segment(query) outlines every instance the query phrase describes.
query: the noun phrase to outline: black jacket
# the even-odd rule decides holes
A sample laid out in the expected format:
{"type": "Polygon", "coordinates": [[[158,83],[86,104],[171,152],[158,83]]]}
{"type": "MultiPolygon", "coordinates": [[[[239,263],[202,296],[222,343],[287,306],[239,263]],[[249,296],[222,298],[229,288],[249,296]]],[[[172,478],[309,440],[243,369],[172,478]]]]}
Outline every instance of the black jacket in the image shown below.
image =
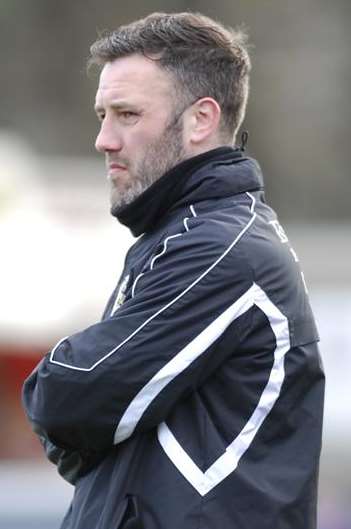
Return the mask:
{"type": "Polygon", "coordinates": [[[119,214],[119,220],[129,226],[136,235],[143,233],[128,253],[122,277],[108,304],[102,321],[61,341],[40,363],[24,385],[24,403],[29,419],[61,473],[76,484],[74,499],[61,528],[66,529],[315,529],[317,477],[321,438],[324,378],[316,342],[318,338],[298,258],[276,216],[264,200],[261,172],[256,162],[239,151],[224,147],[180,163],[119,214]]]}

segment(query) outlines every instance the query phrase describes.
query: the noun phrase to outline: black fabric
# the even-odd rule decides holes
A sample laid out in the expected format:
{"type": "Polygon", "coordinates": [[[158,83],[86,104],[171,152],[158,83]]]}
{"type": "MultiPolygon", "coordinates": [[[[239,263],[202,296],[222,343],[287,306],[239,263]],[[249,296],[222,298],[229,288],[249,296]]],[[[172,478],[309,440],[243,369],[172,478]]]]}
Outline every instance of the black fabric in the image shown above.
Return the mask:
{"type": "Polygon", "coordinates": [[[116,521],[113,525],[113,529],[143,529],[142,523],[140,519],[138,503],[138,499],[133,495],[128,494],[122,503],[120,507],[120,511],[118,515],[118,519],[116,521]]]}

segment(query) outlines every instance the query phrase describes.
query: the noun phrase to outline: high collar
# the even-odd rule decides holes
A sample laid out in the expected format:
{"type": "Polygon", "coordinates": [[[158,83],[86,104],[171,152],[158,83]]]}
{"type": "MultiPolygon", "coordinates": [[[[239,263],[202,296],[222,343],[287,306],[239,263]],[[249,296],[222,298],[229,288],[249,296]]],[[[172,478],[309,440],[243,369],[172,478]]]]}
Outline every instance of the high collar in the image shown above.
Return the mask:
{"type": "Polygon", "coordinates": [[[151,230],[169,211],[186,203],[190,204],[202,200],[227,196],[246,191],[259,189],[263,186],[261,173],[257,163],[253,160],[245,157],[240,150],[229,147],[220,147],[183,161],[164,174],[161,178],[154,183],[130,204],[119,209],[115,215],[119,222],[127,226],[135,237],[151,230]]]}

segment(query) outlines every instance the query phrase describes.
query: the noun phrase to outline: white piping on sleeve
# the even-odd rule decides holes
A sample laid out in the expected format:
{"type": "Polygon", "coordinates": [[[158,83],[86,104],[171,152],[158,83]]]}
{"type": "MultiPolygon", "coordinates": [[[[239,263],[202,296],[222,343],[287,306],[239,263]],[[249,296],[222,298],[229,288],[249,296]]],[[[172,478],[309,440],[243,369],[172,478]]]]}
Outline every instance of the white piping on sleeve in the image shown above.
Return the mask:
{"type": "Polygon", "coordinates": [[[292,247],[290,247],[290,251],[294,259],[294,260],[296,263],[299,262],[299,259],[295,251],[292,247]]]}
{"type": "Polygon", "coordinates": [[[254,213],[255,203],[256,205],[256,200],[252,194],[248,192],[246,192],[246,195],[249,196],[249,197],[252,201],[250,209],[251,214],[252,213],[254,213]]]}
{"type": "Polygon", "coordinates": [[[135,293],[135,289],[138,281],[144,274],[144,272],[141,272],[136,278],[133,284],[132,288],[131,297],[134,298],[135,293]]]}
{"type": "Polygon", "coordinates": [[[302,281],[304,288],[306,294],[309,295],[307,284],[305,279],[304,272],[301,270],[300,272],[302,281]]]}
{"type": "Polygon", "coordinates": [[[257,215],[254,210],[255,200],[251,194],[247,193],[247,195],[251,198],[252,202],[250,209],[252,216],[248,222],[222,254],[201,274],[196,279],[174,298],[168,302],[165,306],[162,307],[146,320],[121,342],[91,366],[87,368],[77,366],[58,361],[54,359],[54,354],[57,347],[50,353],[50,362],[63,367],[74,370],[85,372],[89,372],[95,369],[99,365],[116,352],[128,342],[146,326],[150,322],[161,314],[180,299],[218,265],[222,260],[224,258],[246,233],[254,222],[257,215]]]}
{"type": "MultiPolygon", "coordinates": [[[[182,235],[182,233],[178,233],[165,239],[164,243],[163,250],[152,259],[150,266],[150,270],[153,270],[153,267],[156,260],[160,257],[166,253],[168,241],[173,238],[178,237],[182,235]]],[[[135,294],[136,285],[138,281],[145,273],[146,272],[141,272],[137,277],[134,282],[132,289],[132,298],[134,298],[135,294]]],[[[188,223],[189,217],[185,217],[183,220],[183,224],[185,228],[185,229],[188,233],[189,229],[188,223]]],[[[190,208],[191,212],[193,207],[191,204],[190,208]]]]}
{"type": "Polygon", "coordinates": [[[193,216],[193,217],[197,217],[197,213],[196,215],[195,209],[193,205],[190,205],[190,210],[193,216]]]}
{"type": "Polygon", "coordinates": [[[159,258],[166,253],[168,241],[174,238],[176,238],[183,235],[181,234],[183,233],[179,233],[168,237],[164,240],[164,243],[162,251],[158,254],[155,255],[151,261],[150,268],[150,270],[153,270],[154,264],[158,258],[159,258]]]}
{"type": "Polygon", "coordinates": [[[55,352],[58,347],[67,339],[70,337],[68,336],[64,336],[66,337],[61,338],[56,344],[53,348],[51,352],[50,358],[51,360],[51,357],[55,352]]]}

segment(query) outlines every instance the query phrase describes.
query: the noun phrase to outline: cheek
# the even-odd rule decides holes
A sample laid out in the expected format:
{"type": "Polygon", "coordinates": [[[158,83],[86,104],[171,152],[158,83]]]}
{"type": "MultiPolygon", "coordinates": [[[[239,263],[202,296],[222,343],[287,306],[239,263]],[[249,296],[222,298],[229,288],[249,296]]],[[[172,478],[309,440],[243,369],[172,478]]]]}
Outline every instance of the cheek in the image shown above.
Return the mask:
{"type": "Polygon", "coordinates": [[[141,152],[145,150],[148,146],[156,141],[160,138],[162,138],[163,129],[158,122],[149,121],[148,123],[144,123],[137,126],[133,127],[133,130],[128,131],[125,138],[125,145],[129,148],[133,148],[134,152],[141,152]]]}

